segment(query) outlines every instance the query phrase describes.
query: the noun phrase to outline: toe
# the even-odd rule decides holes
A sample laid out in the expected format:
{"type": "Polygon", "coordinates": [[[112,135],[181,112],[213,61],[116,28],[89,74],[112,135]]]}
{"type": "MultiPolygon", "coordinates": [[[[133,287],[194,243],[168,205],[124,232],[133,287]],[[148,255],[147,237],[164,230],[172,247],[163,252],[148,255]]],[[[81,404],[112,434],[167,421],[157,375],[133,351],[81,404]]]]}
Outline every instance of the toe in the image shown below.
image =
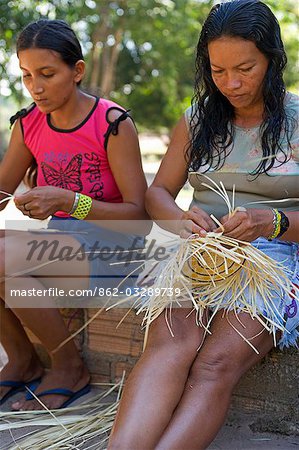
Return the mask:
{"type": "Polygon", "coordinates": [[[25,400],[25,397],[24,400],[20,400],[13,403],[12,402],[11,409],[14,411],[26,411],[31,410],[42,409],[41,405],[39,405],[37,401],[33,400],[25,400]]]}
{"type": "Polygon", "coordinates": [[[17,411],[21,410],[24,403],[25,402],[17,401],[13,403],[12,404],[11,406],[12,410],[17,411]]]}

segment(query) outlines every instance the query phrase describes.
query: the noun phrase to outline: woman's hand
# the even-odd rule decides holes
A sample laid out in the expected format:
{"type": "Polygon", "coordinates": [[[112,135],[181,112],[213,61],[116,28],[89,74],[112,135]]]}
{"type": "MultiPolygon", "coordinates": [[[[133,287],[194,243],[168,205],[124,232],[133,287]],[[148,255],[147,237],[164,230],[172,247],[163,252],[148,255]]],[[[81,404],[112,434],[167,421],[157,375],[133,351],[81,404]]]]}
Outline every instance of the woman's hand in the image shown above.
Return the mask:
{"type": "MultiPolygon", "coordinates": [[[[227,214],[220,219],[224,229],[224,235],[241,240],[251,242],[260,237],[267,237],[271,235],[273,231],[273,213],[271,209],[267,210],[257,209],[247,209],[243,208],[239,210],[237,208],[236,211],[230,218],[227,214]]],[[[214,231],[218,232],[222,231],[219,227],[214,231]]]]}
{"type": "Polygon", "coordinates": [[[216,227],[215,223],[213,221],[207,213],[201,209],[195,206],[193,206],[189,211],[185,211],[182,216],[180,223],[180,233],[179,231],[180,236],[184,238],[188,238],[192,234],[197,234],[201,236],[205,236],[209,231],[215,231],[216,227]]]}
{"type": "Polygon", "coordinates": [[[15,196],[15,206],[26,216],[36,219],[44,220],[58,211],[70,211],[74,200],[74,192],[52,186],[42,186],[40,187],[36,187],[22,194],[15,196]]]}

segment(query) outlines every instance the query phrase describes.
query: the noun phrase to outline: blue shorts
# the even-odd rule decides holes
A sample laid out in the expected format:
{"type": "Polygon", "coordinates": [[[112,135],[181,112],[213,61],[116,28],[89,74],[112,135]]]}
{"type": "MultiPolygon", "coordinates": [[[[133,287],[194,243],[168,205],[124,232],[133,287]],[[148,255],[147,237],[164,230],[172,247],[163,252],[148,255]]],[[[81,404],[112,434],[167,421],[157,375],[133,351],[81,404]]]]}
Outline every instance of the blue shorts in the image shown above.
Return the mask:
{"type": "MultiPolygon", "coordinates": [[[[257,314],[262,314],[266,323],[269,318],[269,324],[274,323],[273,331],[284,330],[278,343],[280,348],[292,346],[297,347],[299,332],[299,244],[294,242],[287,242],[276,239],[271,242],[264,238],[259,238],[251,243],[255,247],[268,256],[282,264],[285,273],[287,277],[291,282],[293,288],[291,292],[280,290],[274,287],[271,293],[272,305],[273,303],[272,314],[268,311],[263,298],[257,291],[253,298],[252,291],[245,287],[242,294],[253,307],[257,314]],[[294,295],[296,291],[296,299],[294,295]]],[[[154,271],[147,269],[140,275],[140,284],[156,288],[155,283],[156,277],[161,277],[162,270],[154,271]]],[[[220,309],[229,310],[232,308],[233,293],[229,290],[217,303],[217,307],[210,307],[211,316],[220,309]]],[[[146,310],[151,307],[151,297],[147,295],[140,299],[140,303],[137,302],[137,309],[146,310]]],[[[237,313],[244,310],[244,306],[240,300],[236,299],[233,304],[234,309],[237,313]]],[[[200,298],[200,287],[195,288],[197,293],[204,305],[206,297],[209,301],[209,294],[205,285],[204,289],[205,293],[200,298]]],[[[176,242],[169,252],[170,257],[178,251],[179,246],[176,242]]],[[[165,307],[178,302],[176,298],[174,303],[172,297],[169,297],[169,305],[165,304],[165,307]]],[[[168,259],[162,263],[162,267],[167,267],[168,259]]],[[[181,307],[184,299],[179,299],[181,307]]],[[[201,306],[199,310],[201,314],[203,310],[201,306]]],[[[159,267],[160,263],[155,266],[159,267]]]]}
{"type": "MultiPolygon", "coordinates": [[[[273,259],[283,264],[286,269],[289,278],[293,285],[293,289],[288,296],[286,293],[283,297],[276,296],[278,294],[273,293],[273,298],[280,314],[284,319],[280,318],[280,322],[286,330],[283,334],[278,344],[280,348],[292,346],[298,347],[299,327],[299,303],[298,299],[299,279],[299,243],[282,241],[277,239],[272,241],[263,238],[259,238],[251,244],[273,259]],[[295,299],[293,293],[297,290],[297,299],[295,299]]],[[[263,307],[261,298],[257,298],[256,300],[260,307],[263,307]]],[[[279,320],[279,315],[277,315],[277,319],[279,320]]]]}
{"type": "MultiPolygon", "coordinates": [[[[277,324],[284,330],[278,344],[280,348],[293,346],[298,347],[297,343],[299,334],[299,303],[298,299],[299,287],[299,243],[282,241],[277,239],[270,241],[264,238],[259,238],[250,243],[255,247],[270,257],[283,265],[283,270],[291,282],[293,287],[292,291],[288,294],[274,288],[271,293],[273,302],[275,306],[276,310],[272,311],[272,315],[268,312],[261,294],[258,291],[253,299],[249,292],[248,288],[245,288],[243,292],[249,303],[253,302],[257,311],[263,312],[263,316],[277,324]],[[294,297],[295,289],[297,298],[294,297]]],[[[232,297],[230,294],[226,294],[222,299],[220,308],[229,309],[228,306],[232,297]]],[[[242,311],[242,306],[240,301],[236,300],[235,305],[237,311],[242,311]]],[[[276,327],[277,332],[280,328],[276,327]]]]}
{"type": "Polygon", "coordinates": [[[97,225],[95,223],[80,220],[73,218],[62,218],[53,216],[49,222],[48,228],[65,232],[69,234],[81,244],[82,253],[84,252],[89,263],[90,269],[90,276],[89,287],[92,289],[96,287],[107,288],[111,288],[118,287],[121,282],[122,288],[134,286],[139,273],[142,267],[142,259],[136,257],[139,249],[144,249],[144,238],[139,236],[120,233],[97,225]]]}

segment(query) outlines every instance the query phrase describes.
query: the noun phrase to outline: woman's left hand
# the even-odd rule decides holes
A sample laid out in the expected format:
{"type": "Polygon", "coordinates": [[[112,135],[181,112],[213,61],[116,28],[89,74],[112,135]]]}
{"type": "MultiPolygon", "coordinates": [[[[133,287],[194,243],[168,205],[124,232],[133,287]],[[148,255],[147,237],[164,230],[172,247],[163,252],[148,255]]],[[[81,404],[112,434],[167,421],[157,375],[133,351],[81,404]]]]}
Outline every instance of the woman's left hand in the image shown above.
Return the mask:
{"type": "MultiPolygon", "coordinates": [[[[220,220],[224,229],[224,235],[241,240],[251,242],[260,237],[267,237],[271,235],[273,231],[273,213],[271,209],[264,210],[260,209],[250,209],[240,208],[240,210],[237,208],[234,214],[229,217],[229,215],[223,216],[220,220]]],[[[219,227],[214,231],[218,232],[222,231],[219,227]]]]}
{"type": "Polygon", "coordinates": [[[36,219],[44,220],[59,210],[66,211],[71,209],[74,193],[54,186],[42,186],[40,187],[36,187],[22,194],[15,196],[15,206],[26,216],[36,219]],[[69,209],[67,209],[68,205],[70,205],[69,209]]]}

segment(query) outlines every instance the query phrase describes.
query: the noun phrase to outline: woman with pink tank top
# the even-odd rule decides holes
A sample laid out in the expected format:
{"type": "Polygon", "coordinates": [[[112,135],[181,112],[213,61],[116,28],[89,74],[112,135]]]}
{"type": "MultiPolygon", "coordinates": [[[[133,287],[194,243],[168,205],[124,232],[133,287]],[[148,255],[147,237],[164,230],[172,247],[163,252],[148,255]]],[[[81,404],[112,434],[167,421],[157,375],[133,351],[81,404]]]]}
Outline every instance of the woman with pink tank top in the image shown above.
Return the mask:
{"type": "MultiPolygon", "coordinates": [[[[89,95],[79,88],[86,69],[80,45],[72,29],[62,20],[40,20],[28,25],[21,33],[17,42],[17,52],[25,86],[33,99],[34,103],[11,118],[14,125],[9,146],[0,167],[0,186],[2,198],[14,192],[26,174],[30,187],[25,193],[14,195],[15,206],[26,216],[42,220],[50,218],[47,229],[37,232],[7,230],[1,236],[1,258],[2,280],[0,296],[1,314],[1,342],[8,356],[8,362],[1,372],[0,393],[0,404],[28,386],[48,409],[63,408],[89,391],[90,376],[72,339],[68,340],[69,334],[55,302],[56,297],[62,295],[71,297],[85,289],[98,290],[120,285],[131,286],[136,276],[137,268],[118,263],[119,248],[125,252],[142,247],[143,239],[125,230],[130,228],[123,221],[135,221],[147,218],[144,208],[145,179],[142,169],[136,129],[127,112],[111,101],[89,95]],[[36,335],[51,357],[51,368],[46,373],[24,329],[24,326],[36,335]],[[119,224],[120,231],[114,226],[111,230],[107,221],[119,224]]],[[[11,405],[14,410],[35,410],[43,407],[29,392],[11,405]]]]}

